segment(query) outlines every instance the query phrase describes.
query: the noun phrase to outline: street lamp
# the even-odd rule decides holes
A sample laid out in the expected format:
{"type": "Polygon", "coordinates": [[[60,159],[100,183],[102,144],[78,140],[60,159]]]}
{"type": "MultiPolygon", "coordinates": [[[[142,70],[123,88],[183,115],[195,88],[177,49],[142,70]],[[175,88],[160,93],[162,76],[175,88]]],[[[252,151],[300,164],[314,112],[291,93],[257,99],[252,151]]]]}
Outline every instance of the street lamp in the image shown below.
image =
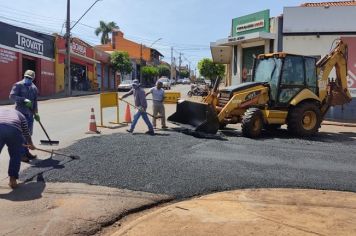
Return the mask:
{"type": "Polygon", "coordinates": [[[153,45],[159,41],[163,39],[164,38],[159,38],[153,42],[150,46],[151,49],[153,45]]]}
{"type": "MultiPolygon", "coordinates": [[[[140,49],[140,76],[139,80],[141,84],[142,82],[142,74],[143,58],[143,45],[141,42],[140,49]]],[[[149,47],[151,49],[154,44],[163,39],[164,38],[159,38],[153,42],[149,47]]]]}
{"type": "Polygon", "coordinates": [[[66,45],[65,74],[65,94],[66,96],[70,96],[72,91],[71,86],[71,81],[70,62],[70,47],[71,49],[70,40],[70,32],[79,22],[92,8],[96,3],[104,0],[96,0],[84,13],[75,23],[71,28],[70,23],[70,0],[67,0],[67,9],[66,28],[66,32],[65,37],[66,41],[66,45]]]}

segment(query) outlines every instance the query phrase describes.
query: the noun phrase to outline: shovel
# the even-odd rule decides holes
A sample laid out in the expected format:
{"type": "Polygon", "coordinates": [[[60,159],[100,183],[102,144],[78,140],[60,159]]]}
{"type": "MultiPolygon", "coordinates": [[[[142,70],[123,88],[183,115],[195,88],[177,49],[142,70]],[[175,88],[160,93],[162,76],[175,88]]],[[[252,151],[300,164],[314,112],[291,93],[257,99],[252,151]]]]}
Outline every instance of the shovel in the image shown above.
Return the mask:
{"type": "Polygon", "coordinates": [[[42,129],[47,137],[48,140],[40,140],[41,145],[58,145],[59,143],[59,141],[51,140],[49,136],[41,122],[42,121],[38,121],[38,122],[40,125],[42,129]]]}
{"type": "Polygon", "coordinates": [[[38,150],[44,152],[49,153],[53,155],[53,154],[67,157],[71,158],[73,160],[78,160],[81,158],[77,155],[69,155],[57,152],[58,151],[53,150],[49,150],[41,149],[36,147],[35,151],[36,150],[38,150]]]}
{"type": "MultiPolygon", "coordinates": [[[[139,108],[133,104],[121,98],[118,99],[133,107],[139,110],[139,108]]],[[[163,118],[160,116],[155,116],[145,111],[145,113],[153,118],[159,119],[157,118],[163,118]]]]}
{"type": "MultiPolygon", "coordinates": [[[[59,141],[51,140],[47,132],[42,124],[40,120],[38,122],[40,125],[46,136],[48,140],[40,140],[40,144],[43,145],[58,145],[59,143],[59,141]]],[[[34,115],[34,112],[31,108],[31,111],[34,115]]]]}

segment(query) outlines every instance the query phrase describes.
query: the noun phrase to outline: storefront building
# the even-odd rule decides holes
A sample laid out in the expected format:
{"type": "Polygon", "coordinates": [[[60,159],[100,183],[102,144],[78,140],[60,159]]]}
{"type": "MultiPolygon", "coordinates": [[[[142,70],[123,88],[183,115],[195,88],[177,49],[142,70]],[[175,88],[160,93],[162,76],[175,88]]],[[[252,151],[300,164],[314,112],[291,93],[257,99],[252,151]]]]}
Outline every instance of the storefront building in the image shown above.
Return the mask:
{"type": "Polygon", "coordinates": [[[243,83],[251,80],[253,63],[253,58],[259,54],[275,52],[281,49],[280,39],[282,23],[281,18],[270,18],[270,10],[266,10],[236,18],[232,20],[231,33],[228,38],[221,39],[211,43],[211,51],[214,62],[223,64],[227,64],[227,85],[233,85],[243,83]]]}
{"type": "MultiPolygon", "coordinates": [[[[71,86],[72,90],[84,91],[91,90],[97,90],[99,86],[97,81],[96,70],[96,65],[101,62],[95,60],[93,47],[81,40],[77,38],[72,38],[71,47],[71,56],[70,60],[71,64],[71,86]]],[[[56,44],[55,63],[56,85],[56,92],[61,92],[64,90],[65,64],[65,40],[62,36],[56,35],[55,44],[56,44]]]]}
{"type": "MultiPolygon", "coordinates": [[[[304,4],[298,7],[285,7],[283,14],[284,21],[283,26],[283,50],[290,53],[312,56],[320,58],[329,53],[333,46],[335,46],[335,41],[340,38],[348,45],[348,85],[351,93],[354,98],[352,102],[342,107],[338,106],[330,109],[327,118],[348,121],[356,121],[356,22],[356,2],[350,1],[334,2],[310,3],[304,4]]],[[[331,73],[330,77],[335,78],[335,73],[331,73]]]]}
{"type": "Polygon", "coordinates": [[[97,48],[94,48],[95,58],[98,62],[96,65],[96,80],[98,84],[98,90],[101,91],[106,91],[113,90],[115,85],[116,84],[111,82],[116,80],[115,79],[112,70],[110,66],[110,54],[107,53],[97,48]]]}
{"type": "Polygon", "coordinates": [[[1,22],[0,23],[0,30],[1,34],[0,39],[0,100],[4,100],[8,99],[12,85],[18,81],[22,80],[24,71],[30,69],[36,72],[36,78],[34,82],[38,88],[40,96],[47,96],[55,93],[54,59],[54,37],[52,36],[18,27],[1,22]]]}
{"type": "MultiPolygon", "coordinates": [[[[112,32],[112,38],[111,42],[103,45],[97,45],[96,48],[100,49],[110,54],[115,51],[120,51],[128,53],[132,64],[133,71],[129,74],[121,75],[120,81],[122,80],[141,79],[140,72],[141,66],[151,65],[155,66],[159,65],[161,59],[163,55],[157,50],[146,46],[140,43],[129,40],[124,37],[124,33],[118,30],[112,32]]],[[[141,83],[144,84],[147,82],[143,77],[141,83]]]]}

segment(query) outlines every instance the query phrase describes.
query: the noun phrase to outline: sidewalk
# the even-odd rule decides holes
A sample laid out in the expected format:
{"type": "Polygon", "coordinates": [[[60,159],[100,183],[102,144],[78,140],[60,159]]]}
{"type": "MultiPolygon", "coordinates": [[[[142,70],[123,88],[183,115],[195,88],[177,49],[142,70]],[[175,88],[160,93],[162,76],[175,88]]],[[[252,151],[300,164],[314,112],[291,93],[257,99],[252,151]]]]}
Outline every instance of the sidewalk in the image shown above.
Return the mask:
{"type": "Polygon", "coordinates": [[[117,231],[111,234],[112,236],[131,235],[159,236],[170,235],[217,235],[221,236],[238,235],[319,235],[356,235],[356,193],[310,190],[278,189],[262,189],[256,190],[252,189],[218,193],[185,201],[164,207],[126,223],[117,231]]]}
{"type": "Polygon", "coordinates": [[[330,125],[337,126],[352,127],[356,127],[356,123],[352,123],[340,122],[328,120],[324,120],[322,123],[322,125],[330,125]]]}
{"type": "Polygon", "coordinates": [[[23,235],[33,236],[42,235],[91,235],[97,232],[104,226],[109,225],[128,214],[139,211],[166,201],[171,200],[168,196],[127,190],[123,190],[104,187],[81,184],[53,183],[46,183],[40,181],[23,184],[17,190],[11,190],[5,183],[0,183],[0,235],[14,236],[23,235]]]}
{"type": "MultiPolygon", "coordinates": [[[[86,96],[99,94],[101,92],[99,91],[94,91],[96,92],[90,91],[72,91],[72,95],[68,97],[66,96],[64,92],[57,93],[49,96],[40,96],[38,99],[38,101],[43,101],[51,99],[57,99],[75,97],[86,96]]],[[[13,104],[13,102],[9,100],[0,100],[0,105],[8,105],[13,104]]],[[[108,92],[110,91],[106,91],[104,92],[108,92]]]]}

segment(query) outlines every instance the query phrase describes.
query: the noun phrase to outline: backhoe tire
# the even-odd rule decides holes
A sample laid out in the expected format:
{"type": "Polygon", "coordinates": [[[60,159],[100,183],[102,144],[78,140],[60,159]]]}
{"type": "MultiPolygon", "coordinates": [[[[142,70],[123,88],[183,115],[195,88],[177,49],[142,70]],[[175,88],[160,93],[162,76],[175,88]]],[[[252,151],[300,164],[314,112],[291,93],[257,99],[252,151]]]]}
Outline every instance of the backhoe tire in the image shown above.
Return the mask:
{"type": "Polygon", "coordinates": [[[303,137],[311,136],[317,133],[321,123],[322,119],[321,112],[319,108],[315,103],[311,102],[304,102],[291,109],[290,110],[288,116],[288,131],[294,135],[298,136],[303,137]]]}
{"type": "Polygon", "coordinates": [[[242,118],[241,126],[242,128],[242,132],[243,136],[251,138],[257,138],[261,133],[263,126],[264,121],[263,120],[263,115],[261,110],[257,108],[251,108],[247,109],[242,118]]]}

